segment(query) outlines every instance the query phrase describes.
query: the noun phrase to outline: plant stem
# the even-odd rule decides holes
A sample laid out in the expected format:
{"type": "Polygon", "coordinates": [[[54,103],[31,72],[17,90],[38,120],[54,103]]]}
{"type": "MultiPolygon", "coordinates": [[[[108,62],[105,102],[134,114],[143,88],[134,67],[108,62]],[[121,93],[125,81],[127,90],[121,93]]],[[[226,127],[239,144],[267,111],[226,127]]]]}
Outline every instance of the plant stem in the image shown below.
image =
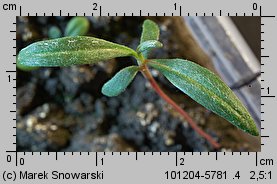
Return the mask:
{"type": "Polygon", "coordinates": [[[151,74],[147,66],[145,65],[143,65],[141,69],[141,71],[144,75],[146,79],[148,79],[151,85],[156,92],[158,94],[178,112],[182,115],[182,116],[196,132],[204,138],[216,149],[220,148],[220,145],[208,134],[203,131],[185,111],[172,100],[169,96],[165,94],[161,88],[159,86],[151,74]]]}

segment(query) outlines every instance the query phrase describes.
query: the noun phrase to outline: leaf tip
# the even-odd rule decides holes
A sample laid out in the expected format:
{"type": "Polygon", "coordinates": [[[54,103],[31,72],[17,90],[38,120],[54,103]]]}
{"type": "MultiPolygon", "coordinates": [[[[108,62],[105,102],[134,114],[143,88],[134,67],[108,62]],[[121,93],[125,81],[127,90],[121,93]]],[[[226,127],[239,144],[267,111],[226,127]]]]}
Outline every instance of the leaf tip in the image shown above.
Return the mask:
{"type": "Polygon", "coordinates": [[[104,95],[110,97],[118,96],[120,93],[117,93],[110,89],[110,87],[108,83],[106,83],[102,86],[101,93],[104,95]]]}
{"type": "Polygon", "coordinates": [[[248,118],[246,118],[239,123],[236,123],[237,127],[241,129],[245,132],[253,136],[259,136],[260,132],[259,134],[259,129],[258,129],[256,124],[254,120],[251,116],[249,112],[248,112],[245,107],[245,113],[247,114],[246,117],[248,118]]]}
{"type": "Polygon", "coordinates": [[[133,80],[139,69],[139,67],[137,66],[130,66],[121,70],[111,79],[104,84],[101,90],[102,94],[103,94],[109,97],[117,96],[121,93],[126,90],[127,87],[131,82],[133,80]]]}
{"type": "Polygon", "coordinates": [[[255,136],[259,136],[260,134],[257,127],[252,127],[254,128],[250,131],[248,132],[252,135],[255,136]]]}
{"type": "Polygon", "coordinates": [[[158,40],[159,38],[160,32],[159,27],[154,21],[147,19],[143,22],[142,29],[142,33],[140,41],[140,43],[142,43],[148,40],[158,40]]]}

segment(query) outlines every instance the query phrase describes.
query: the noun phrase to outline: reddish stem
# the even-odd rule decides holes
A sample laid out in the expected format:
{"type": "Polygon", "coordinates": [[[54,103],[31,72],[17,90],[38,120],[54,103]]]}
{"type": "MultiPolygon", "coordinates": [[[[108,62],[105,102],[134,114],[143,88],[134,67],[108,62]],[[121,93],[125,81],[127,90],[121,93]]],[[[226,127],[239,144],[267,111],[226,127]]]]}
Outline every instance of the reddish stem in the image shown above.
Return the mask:
{"type": "Polygon", "coordinates": [[[164,93],[155,80],[152,76],[147,66],[145,65],[144,65],[141,70],[144,75],[149,81],[151,85],[156,92],[158,94],[167,102],[185,118],[191,127],[200,135],[204,138],[216,149],[220,148],[220,145],[208,134],[204,132],[184,110],[179,106],[168,96],[164,93]]]}

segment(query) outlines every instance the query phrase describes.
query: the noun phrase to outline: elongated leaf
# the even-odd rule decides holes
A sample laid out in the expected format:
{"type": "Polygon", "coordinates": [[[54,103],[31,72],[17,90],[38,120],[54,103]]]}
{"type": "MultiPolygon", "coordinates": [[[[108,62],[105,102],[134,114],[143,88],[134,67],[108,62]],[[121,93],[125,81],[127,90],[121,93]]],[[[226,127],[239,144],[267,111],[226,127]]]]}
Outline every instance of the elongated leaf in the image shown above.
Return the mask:
{"type": "Polygon", "coordinates": [[[147,58],[150,51],[155,48],[160,48],[164,45],[162,43],[156,40],[149,40],[147,41],[146,41],[142,43],[137,47],[137,51],[138,53],[142,53],[145,58],[147,58]]]}
{"type": "Polygon", "coordinates": [[[150,20],[145,20],[143,24],[143,26],[141,38],[140,43],[142,43],[149,40],[158,40],[159,38],[159,29],[158,25],[154,22],[150,20]]]}
{"type": "Polygon", "coordinates": [[[106,82],[102,88],[102,93],[107,96],[112,97],[112,96],[116,96],[123,92],[131,82],[133,80],[139,69],[139,67],[137,66],[129,66],[131,67],[127,67],[121,70],[111,79],[107,82],[106,82]]]}
{"type": "Polygon", "coordinates": [[[100,39],[94,38],[92,37],[78,36],[76,37],[67,37],[37,42],[30,45],[20,51],[18,57],[18,61],[21,65],[30,66],[44,66],[48,67],[57,66],[65,66],[85,64],[92,64],[102,60],[106,60],[111,59],[116,57],[131,56],[136,56],[136,52],[130,48],[117,44],[100,39]]]}
{"type": "Polygon", "coordinates": [[[259,133],[254,122],[254,121],[246,109],[243,105],[227,85],[217,76],[208,70],[192,62],[180,59],[163,59],[159,60],[154,60],[148,63],[158,70],[173,84],[178,88],[200,104],[224,118],[239,128],[255,136],[259,135],[259,133]]]}
{"type": "Polygon", "coordinates": [[[89,29],[89,22],[87,18],[85,17],[75,17],[71,19],[67,25],[65,31],[65,36],[81,36],[86,35],[89,29]]]}

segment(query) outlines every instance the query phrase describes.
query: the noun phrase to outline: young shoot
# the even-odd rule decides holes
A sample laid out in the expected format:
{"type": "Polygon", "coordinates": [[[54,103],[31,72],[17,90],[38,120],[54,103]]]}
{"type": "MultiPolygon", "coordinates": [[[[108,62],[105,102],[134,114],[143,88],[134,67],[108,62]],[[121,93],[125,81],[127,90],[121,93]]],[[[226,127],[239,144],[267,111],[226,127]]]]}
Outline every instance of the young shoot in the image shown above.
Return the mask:
{"type": "MultiPolygon", "coordinates": [[[[218,143],[209,135],[199,128],[189,115],[168,96],[162,90],[151,75],[149,67],[156,69],[168,79],[168,81],[197,102],[211,111],[224,118],[237,127],[246,132],[254,136],[258,136],[259,132],[253,119],[245,107],[232,91],[217,75],[195,63],[184,59],[149,59],[148,56],[151,50],[162,47],[162,43],[159,40],[159,28],[156,23],[150,20],[144,20],[140,43],[135,51],[128,47],[97,38],[84,36],[71,36],[49,40],[36,42],[21,50],[16,61],[20,66],[33,67],[61,67],[86,64],[94,64],[100,61],[106,61],[110,59],[118,57],[131,56],[137,60],[137,65],[127,67],[121,70],[102,87],[102,93],[108,97],[116,96],[123,92],[132,81],[138,72],[141,72],[145,78],[149,81],[154,90],[182,116],[189,123],[192,128],[196,131],[216,148],[220,147],[218,143]]],[[[66,33],[72,33],[74,29],[70,29],[66,33]]]]}

